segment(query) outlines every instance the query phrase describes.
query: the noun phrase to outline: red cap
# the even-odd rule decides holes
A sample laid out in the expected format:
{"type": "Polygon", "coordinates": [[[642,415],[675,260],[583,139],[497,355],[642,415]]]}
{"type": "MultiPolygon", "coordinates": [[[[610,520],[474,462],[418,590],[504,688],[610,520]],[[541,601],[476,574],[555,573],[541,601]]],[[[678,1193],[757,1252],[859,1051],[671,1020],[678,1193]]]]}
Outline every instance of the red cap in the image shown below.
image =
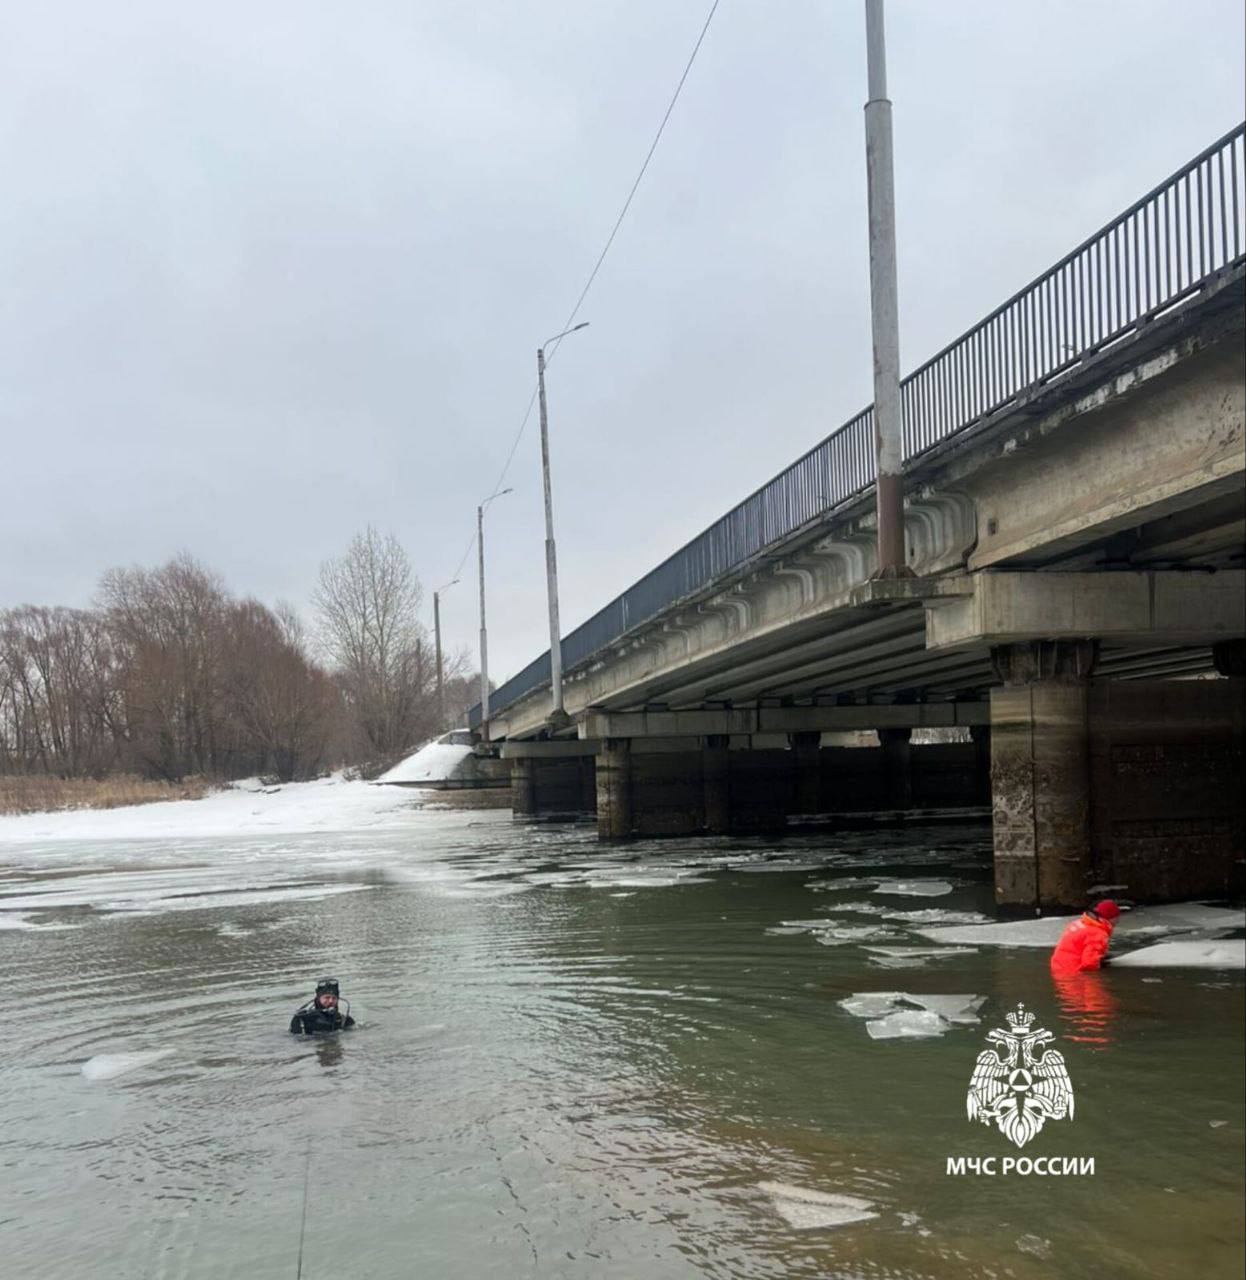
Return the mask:
{"type": "Polygon", "coordinates": [[[1120,909],[1116,903],[1112,900],[1102,900],[1093,906],[1093,911],[1101,918],[1108,920],[1116,920],[1121,914],[1120,909]]]}

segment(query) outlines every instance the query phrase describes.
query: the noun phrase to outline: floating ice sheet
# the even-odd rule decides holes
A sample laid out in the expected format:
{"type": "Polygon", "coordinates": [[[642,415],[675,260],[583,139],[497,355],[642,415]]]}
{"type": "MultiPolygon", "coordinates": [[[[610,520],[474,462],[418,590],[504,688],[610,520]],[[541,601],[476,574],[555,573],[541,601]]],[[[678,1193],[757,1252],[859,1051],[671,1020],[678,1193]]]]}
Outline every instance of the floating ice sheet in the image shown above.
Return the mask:
{"type": "Polygon", "coordinates": [[[951,893],[954,887],[950,881],[926,878],[909,880],[884,880],[878,883],[874,893],[900,896],[933,897],[942,896],[951,893]]]}
{"type": "Polygon", "coordinates": [[[822,1192],[789,1184],[774,1182],[761,1182],[758,1187],[771,1198],[772,1205],[789,1226],[798,1229],[832,1228],[878,1218],[871,1201],[847,1194],[822,1192]]]}
{"type": "Polygon", "coordinates": [[[1246,939],[1245,940],[1199,941],[1182,940],[1160,943],[1112,958],[1112,967],[1174,967],[1220,969],[1246,969],[1246,939]]]}
{"type": "Polygon", "coordinates": [[[169,1056],[173,1052],[170,1048],[162,1050],[129,1052],[95,1055],[80,1066],[82,1074],[88,1081],[101,1081],[115,1078],[169,1056]]]}
{"type": "Polygon", "coordinates": [[[875,992],[857,994],[838,1002],[840,1007],[849,1013],[862,1018],[871,1018],[880,1017],[893,1011],[904,997],[902,992],[875,992]]]}
{"type": "Polygon", "coordinates": [[[925,968],[931,961],[976,953],[976,949],[959,947],[889,947],[867,946],[871,964],[884,968],[925,968]]]}
{"type": "MultiPolygon", "coordinates": [[[[1141,908],[1123,916],[1115,931],[1117,938],[1136,934],[1142,936],[1212,929],[1238,929],[1246,927],[1246,911],[1188,903],[1141,908]]],[[[1053,947],[1066,926],[1076,916],[1066,915],[969,927],[923,928],[918,930],[924,937],[940,943],[1018,947],[1053,947]]]]}
{"type": "Polygon", "coordinates": [[[872,888],[880,882],[877,877],[839,877],[825,880],[807,882],[805,888],[818,892],[831,892],[872,888]]]}
{"type": "Polygon", "coordinates": [[[936,1013],[928,1010],[898,1009],[884,1017],[866,1022],[866,1029],[871,1039],[926,1038],[942,1035],[951,1025],[936,1013]]]}
{"type": "Polygon", "coordinates": [[[859,993],[838,1003],[849,1014],[867,1019],[866,1030],[872,1039],[923,1038],[941,1035],[955,1026],[974,1025],[979,1021],[978,1013],[987,997],[973,994],[922,994],[902,992],[859,993]]]}
{"type": "Polygon", "coordinates": [[[879,941],[896,938],[900,935],[884,926],[853,926],[849,925],[827,928],[813,932],[814,939],[822,945],[833,946],[862,943],[868,939],[879,941]]]}
{"type": "MultiPolygon", "coordinates": [[[[911,925],[935,924],[958,925],[987,924],[991,918],[973,910],[958,910],[942,908],[925,908],[906,911],[889,911],[884,914],[884,919],[899,921],[911,925]]],[[[925,934],[926,930],[917,930],[925,934]]]]}

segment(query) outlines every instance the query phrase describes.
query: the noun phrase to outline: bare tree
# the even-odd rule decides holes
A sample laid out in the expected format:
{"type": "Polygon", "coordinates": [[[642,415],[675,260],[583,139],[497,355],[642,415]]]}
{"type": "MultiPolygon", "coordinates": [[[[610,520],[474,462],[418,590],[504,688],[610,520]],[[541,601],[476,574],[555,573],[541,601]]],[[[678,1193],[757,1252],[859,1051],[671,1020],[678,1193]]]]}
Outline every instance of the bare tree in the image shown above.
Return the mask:
{"type": "Polygon", "coordinates": [[[68,778],[105,773],[115,760],[116,746],[107,720],[114,661],[109,637],[98,616],[88,611],[25,606],[0,613],[0,772],[42,772],[68,778]]]}
{"type": "Polygon", "coordinates": [[[340,694],[333,679],[308,659],[301,624],[293,611],[283,605],[275,613],[256,601],[248,600],[231,605],[228,618],[229,636],[223,683],[225,704],[237,771],[274,773],[284,781],[313,776],[326,760],[340,713],[340,694]]]}
{"type": "Polygon", "coordinates": [[[332,660],[357,732],[361,750],[373,759],[387,759],[403,751],[430,734],[437,718],[429,692],[433,676],[425,630],[420,619],[423,591],[404,550],[392,534],[382,535],[370,527],[353,539],[344,555],[322,565],[314,601],[318,616],[320,640],[332,660]]]}
{"type": "Polygon", "coordinates": [[[172,781],[193,773],[220,772],[219,712],[228,597],[220,579],[184,553],[157,569],[113,569],[104,574],[99,595],[119,653],[121,670],[118,729],[143,767],[172,781]]]}

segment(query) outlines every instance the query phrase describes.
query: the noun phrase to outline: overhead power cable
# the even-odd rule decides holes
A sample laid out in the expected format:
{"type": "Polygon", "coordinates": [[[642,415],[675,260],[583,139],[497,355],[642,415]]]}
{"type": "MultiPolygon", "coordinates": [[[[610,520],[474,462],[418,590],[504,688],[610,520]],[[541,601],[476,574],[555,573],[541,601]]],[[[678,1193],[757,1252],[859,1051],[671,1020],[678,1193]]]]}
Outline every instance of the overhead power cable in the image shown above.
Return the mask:
{"type": "MultiPolygon", "coordinates": [[[[562,328],[567,331],[572,327],[613,245],[658,146],[721,1],[712,0],[709,10],[647,152],[603,247],[562,328]]],[[[495,494],[500,491],[522,440],[537,398],[537,388],[533,388],[519,427],[491,493],[495,494]]],[[[459,577],[475,545],[476,536],[473,532],[453,577],[459,577]]],[[[546,364],[551,363],[561,341],[560,337],[552,344],[546,364]]]]}

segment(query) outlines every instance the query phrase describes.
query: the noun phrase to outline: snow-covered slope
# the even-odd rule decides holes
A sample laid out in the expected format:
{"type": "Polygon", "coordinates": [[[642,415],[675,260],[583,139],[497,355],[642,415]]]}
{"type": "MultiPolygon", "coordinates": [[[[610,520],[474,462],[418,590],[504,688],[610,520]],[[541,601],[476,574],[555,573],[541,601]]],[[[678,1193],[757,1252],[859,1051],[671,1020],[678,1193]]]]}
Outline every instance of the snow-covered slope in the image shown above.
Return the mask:
{"type": "Polygon", "coordinates": [[[233,836],[251,833],[296,833],[323,830],[353,830],[366,827],[403,825],[411,808],[421,802],[418,792],[336,777],[264,788],[255,780],[242,781],[198,800],[179,800],[105,810],[74,810],[49,813],[0,816],[0,846],[33,841],[233,836]]]}

